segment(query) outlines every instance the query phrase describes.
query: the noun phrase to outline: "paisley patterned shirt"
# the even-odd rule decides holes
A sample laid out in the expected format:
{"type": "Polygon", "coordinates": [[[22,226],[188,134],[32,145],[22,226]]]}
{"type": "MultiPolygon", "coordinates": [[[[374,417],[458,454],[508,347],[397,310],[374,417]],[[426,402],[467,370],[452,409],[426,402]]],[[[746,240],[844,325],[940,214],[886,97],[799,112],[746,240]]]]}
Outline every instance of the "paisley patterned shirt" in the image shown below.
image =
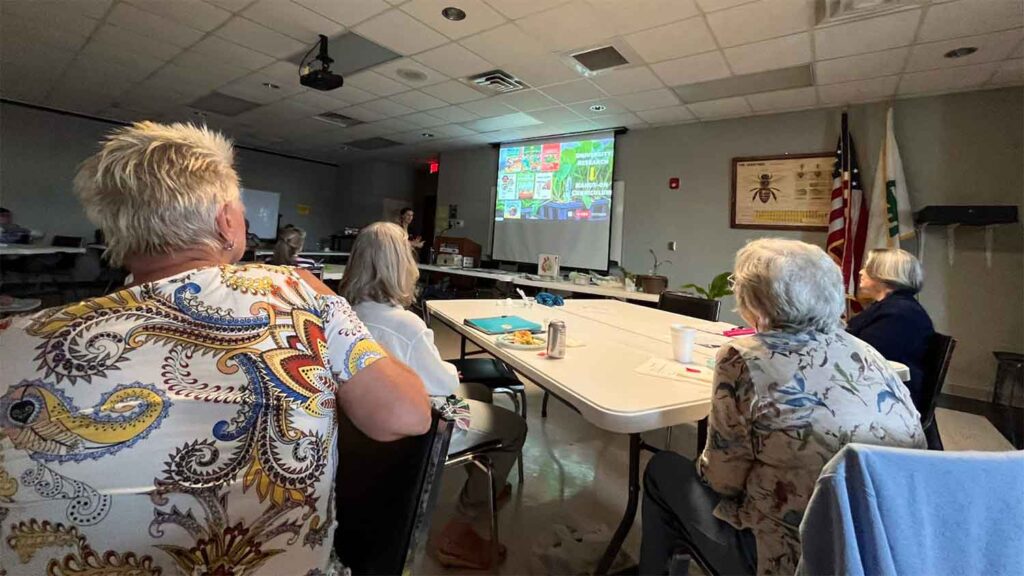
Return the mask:
{"type": "Polygon", "coordinates": [[[319,295],[291,269],[264,265],[203,268],[13,321],[0,332],[0,571],[15,575],[130,574],[327,575],[335,522],[333,487],[336,455],[335,393],[351,376],[385,355],[341,297],[319,295]]]}
{"type": "Polygon", "coordinates": [[[715,516],[740,529],[751,529],[757,539],[758,574],[794,573],[800,554],[799,525],[821,469],[841,447],[851,442],[918,448],[926,445],[918,414],[907,390],[884,358],[866,343],[840,330],[834,333],[804,332],[769,332],[735,340],[719,351],[707,444],[698,463],[698,472],[709,486],[724,497],[715,509],[715,516]]]}

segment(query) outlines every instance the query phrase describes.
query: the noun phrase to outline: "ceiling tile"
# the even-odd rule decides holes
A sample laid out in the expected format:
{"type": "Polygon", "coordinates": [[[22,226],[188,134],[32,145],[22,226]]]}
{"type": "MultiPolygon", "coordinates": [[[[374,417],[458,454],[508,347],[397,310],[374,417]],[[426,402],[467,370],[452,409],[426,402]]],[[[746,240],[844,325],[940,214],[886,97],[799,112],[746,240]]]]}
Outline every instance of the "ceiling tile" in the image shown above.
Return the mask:
{"type": "Polygon", "coordinates": [[[626,36],[626,40],[646,62],[652,63],[709,51],[717,47],[703,17],[697,17],[626,36]]]}
{"type": "Polygon", "coordinates": [[[587,47],[601,41],[612,37],[615,33],[609,22],[601,18],[593,8],[582,0],[574,0],[567,4],[522,18],[517,23],[523,32],[540,41],[551,49],[559,51],[587,47]],[[571,33],[567,33],[567,26],[571,26],[571,33]]]}
{"type": "Polygon", "coordinates": [[[56,89],[50,94],[46,101],[47,105],[57,109],[89,114],[93,114],[112,105],[115,97],[109,94],[73,86],[63,86],[56,89]]]}
{"type": "Polygon", "coordinates": [[[177,87],[191,87],[197,90],[202,89],[212,90],[241,77],[249,73],[245,69],[216,65],[209,63],[200,70],[180,66],[174,63],[168,63],[150,77],[152,81],[160,83],[172,88],[177,87]]]}
{"type": "Polygon", "coordinates": [[[701,9],[706,13],[708,13],[733,7],[742,4],[750,3],[756,0],[695,0],[701,9]]]}
{"type": "Polygon", "coordinates": [[[842,25],[820,28],[815,31],[815,53],[817,59],[829,59],[909,45],[912,41],[920,19],[921,10],[915,9],[842,25]]]}
{"type": "Polygon", "coordinates": [[[422,112],[403,116],[401,118],[421,128],[435,126],[447,123],[447,120],[439,118],[426,112],[422,112]]]}
{"type": "Polygon", "coordinates": [[[568,2],[570,0],[486,0],[488,4],[508,18],[511,19],[518,19],[531,14],[552,8],[568,2]]]}
{"type": "MultiPolygon", "coordinates": [[[[38,42],[30,35],[25,36],[12,34],[5,30],[0,38],[0,61],[4,66],[11,65],[23,64],[27,67],[37,68],[39,62],[45,62],[47,67],[54,71],[60,69],[76,58],[76,52],[51,45],[38,42]]],[[[116,53],[110,56],[115,57],[116,64],[123,65],[131,65],[135,59],[122,53],[116,53]]],[[[106,59],[108,55],[83,51],[80,56],[91,59],[106,59]]],[[[163,61],[142,55],[140,59],[146,62],[155,62],[158,67],[163,61]]],[[[47,76],[35,73],[27,75],[26,80],[33,80],[40,76],[47,76]]],[[[10,75],[7,80],[15,82],[20,81],[16,75],[10,75]]]]}
{"type": "MultiPolygon", "coordinates": [[[[476,133],[475,131],[468,127],[452,124],[448,125],[443,125],[431,128],[430,132],[435,134],[438,137],[449,137],[447,138],[472,135],[476,133]]],[[[486,122],[490,120],[480,120],[480,122],[486,122]]]]}
{"type": "Polygon", "coordinates": [[[391,9],[355,27],[355,31],[362,36],[404,55],[410,55],[436,47],[443,44],[447,41],[444,36],[400,10],[391,9]]]}
{"type": "Polygon", "coordinates": [[[930,43],[918,44],[913,47],[906,71],[919,71],[940,68],[945,68],[996,61],[1005,59],[1021,41],[1024,36],[1024,29],[1019,29],[984,35],[930,43]],[[970,46],[979,49],[974,54],[957,58],[947,58],[943,55],[951,50],[964,46],[970,46]]]}
{"type": "Polygon", "coordinates": [[[677,86],[707,81],[725,77],[731,75],[721,52],[715,51],[668,61],[652,65],[653,70],[666,85],[677,86]]]}
{"type": "Polygon", "coordinates": [[[647,66],[638,66],[637,67],[613,69],[595,76],[590,79],[606,92],[611,95],[625,94],[650,90],[662,87],[662,83],[647,66]]]}
{"type": "Polygon", "coordinates": [[[563,60],[553,55],[548,54],[536,57],[526,62],[517,62],[506,65],[502,68],[535,89],[580,78],[581,74],[563,60]]]}
{"type": "Polygon", "coordinates": [[[566,107],[562,106],[556,106],[556,107],[540,110],[530,112],[529,115],[535,119],[546,124],[552,124],[578,121],[582,119],[578,114],[566,107]]]}
{"type": "Polygon", "coordinates": [[[293,0],[297,3],[325,17],[349,27],[354,26],[388,9],[388,5],[381,0],[293,0]]]}
{"type": "Polygon", "coordinates": [[[100,52],[117,51],[131,53],[139,53],[164,60],[170,60],[182,51],[180,47],[160,41],[111,25],[104,25],[96,31],[90,40],[89,44],[96,44],[95,49],[100,52]]]}
{"type": "Polygon", "coordinates": [[[686,106],[673,106],[666,108],[637,112],[637,115],[646,121],[653,124],[665,124],[689,121],[695,118],[686,106]]]}
{"type": "Polygon", "coordinates": [[[171,62],[184,70],[192,70],[196,74],[202,77],[213,78],[217,75],[223,75],[226,83],[251,73],[251,69],[236,65],[225,61],[212,59],[205,55],[191,51],[185,51],[171,62]]]}
{"type": "Polygon", "coordinates": [[[245,18],[235,16],[214,33],[219,36],[238,44],[277,58],[286,58],[295,54],[307,47],[304,43],[263,26],[245,18]]]}
{"type": "Polygon", "coordinates": [[[278,85],[283,88],[306,90],[299,84],[298,69],[296,65],[288,61],[276,61],[258,71],[265,81],[269,81],[278,85]]]}
{"type": "Polygon", "coordinates": [[[833,106],[880,100],[894,96],[899,80],[899,76],[886,77],[827,85],[818,87],[819,102],[823,105],[833,106]]]}
{"type": "Polygon", "coordinates": [[[548,55],[547,51],[538,45],[535,39],[527,35],[514,24],[510,23],[478,34],[462,40],[460,44],[489,61],[499,65],[513,63],[528,62],[548,55]]]}
{"type": "Polygon", "coordinates": [[[499,116],[515,112],[516,110],[503,102],[501,97],[492,97],[460,104],[460,107],[483,118],[499,116]]]}
{"type": "Polygon", "coordinates": [[[453,39],[459,39],[487,29],[493,28],[506,22],[504,17],[481,0],[459,0],[456,5],[466,13],[466,18],[461,21],[450,21],[441,14],[443,9],[453,5],[452,0],[413,0],[402,5],[401,9],[432,28],[453,39]]]}
{"type": "Polygon", "coordinates": [[[432,110],[430,114],[439,118],[441,118],[449,122],[466,122],[478,119],[478,116],[458,106],[449,106],[449,107],[432,110]]]}
{"type": "Polygon", "coordinates": [[[450,43],[417,55],[414,59],[450,77],[459,78],[466,77],[494,69],[496,67],[460,45],[456,43],[450,43]]]}
{"type": "Polygon", "coordinates": [[[488,132],[541,124],[540,122],[531,116],[523,113],[513,113],[507,115],[491,118],[478,120],[464,124],[465,127],[478,132],[488,132]]]}
{"type": "Polygon", "coordinates": [[[1019,0],[959,0],[961,1],[930,5],[918,35],[918,41],[930,41],[1008,29],[1020,25],[1024,20],[1024,3],[1019,0]]]}
{"type": "Polygon", "coordinates": [[[747,101],[755,112],[777,111],[810,108],[816,106],[818,99],[816,87],[805,87],[750,95],[746,96],[747,101]]]}
{"type": "Polygon", "coordinates": [[[591,6],[596,10],[598,17],[611,24],[613,31],[617,34],[627,34],[699,15],[699,11],[693,0],[632,0],[625,2],[621,0],[588,0],[591,6]]]}
{"type": "Polygon", "coordinates": [[[409,90],[407,86],[384,76],[372,70],[357,73],[346,78],[346,83],[353,87],[361,89],[380,96],[388,96],[409,90]]]}
{"type": "Polygon", "coordinates": [[[443,107],[449,105],[446,102],[417,90],[411,91],[396,95],[389,98],[393,101],[418,111],[430,110],[430,109],[443,107]]]}
{"type": "Polygon", "coordinates": [[[679,100],[675,93],[670,90],[663,88],[621,96],[616,99],[627,108],[632,111],[642,111],[668,107],[679,104],[679,100]]]}
{"type": "Polygon", "coordinates": [[[239,79],[218,88],[218,91],[231,96],[263,104],[267,104],[304,91],[306,88],[293,84],[279,84],[279,89],[272,89],[264,86],[265,81],[276,83],[277,79],[272,77],[261,70],[239,79]]]}
{"type": "Polygon", "coordinates": [[[391,79],[412,87],[417,88],[439,83],[450,79],[441,73],[410,58],[400,58],[380,65],[373,68],[374,71],[391,79]],[[402,74],[408,75],[411,71],[424,75],[422,80],[409,79],[402,74]]]}
{"type": "Polygon", "coordinates": [[[290,101],[303,105],[311,109],[315,109],[317,113],[336,110],[346,106],[348,103],[336,98],[332,97],[333,92],[324,92],[313,90],[309,90],[289,97],[290,101]]]}
{"type": "Polygon", "coordinates": [[[331,91],[332,96],[348,102],[354,104],[365,102],[376,98],[377,96],[369,92],[351,85],[345,83],[341,88],[331,91]]]}
{"type": "Polygon", "coordinates": [[[61,2],[62,9],[53,10],[50,3],[26,1],[5,1],[0,4],[0,14],[2,14],[5,34],[11,30],[31,30],[39,32],[46,42],[64,45],[58,40],[61,35],[71,35],[77,37],[86,37],[96,28],[99,22],[98,17],[91,17],[73,9],[77,2],[61,2]]]}
{"type": "Polygon", "coordinates": [[[189,49],[188,53],[195,53],[216,61],[234,64],[252,70],[260,69],[274,62],[273,58],[264,54],[236,44],[214,35],[208,35],[189,49]]]}
{"type": "Polygon", "coordinates": [[[806,63],[812,61],[811,46],[811,36],[807,33],[800,33],[794,35],[786,36],[731,48],[724,50],[725,56],[734,73],[740,75],[788,67],[806,63]]]}
{"type": "MultiPolygon", "coordinates": [[[[69,56],[74,56],[74,52],[81,48],[99,21],[86,18],[78,18],[78,22],[86,25],[72,32],[60,28],[48,26],[45,22],[25,19],[17,16],[10,16],[4,15],[0,37],[0,59],[4,50],[15,45],[25,46],[30,45],[42,45],[63,50],[70,52],[69,56]]],[[[12,58],[3,58],[9,62],[12,58]]]]}
{"type": "Polygon", "coordinates": [[[387,117],[399,116],[413,113],[418,110],[396,102],[389,99],[379,99],[367,102],[361,105],[364,109],[379,113],[387,117]]]}
{"type": "Polygon", "coordinates": [[[423,88],[423,92],[452,104],[457,104],[485,98],[485,94],[481,93],[458,81],[454,80],[445,82],[423,88]]]}
{"type": "Polygon", "coordinates": [[[629,111],[621,104],[610,98],[604,98],[577,103],[567,106],[571,110],[585,119],[593,119],[598,116],[624,113],[629,111]],[[602,106],[605,108],[599,112],[592,111],[591,106],[602,106]]]}
{"type": "Polygon", "coordinates": [[[373,122],[385,119],[389,115],[367,108],[365,103],[358,105],[341,109],[339,112],[344,115],[361,120],[364,122],[373,122]]]}
{"type": "Polygon", "coordinates": [[[131,4],[148,12],[154,13],[184,25],[206,32],[213,30],[228,20],[231,16],[231,12],[199,0],[176,0],[169,2],[165,0],[126,0],[131,4]]]}
{"type": "Polygon", "coordinates": [[[1024,59],[1019,59],[1008,60],[1002,63],[991,80],[990,84],[997,85],[1020,84],[1024,83],[1024,59]]]}
{"type": "Polygon", "coordinates": [[[71,17],[84,16],[94,19],[101,19],[112,4],[112,0],[48,0],[44,1],[34,0],[5,0],[0,7],[0,11],[5,17],[9,15],[19,15],[23,17],[37,16],[46,20],[52,19],[54,14],[60,13],[71,17]]]}
{"type": "Polygon", "coordinates": [[[569,104],[586,100],[591,100],[604,97],[605,93],[587,79],[581,79],[566,83],[545,87],[542,92],[562,104],[569,104]]]}
{"type": "Polygon", "coordinates": [[[400,133],[389,136],[389,138],[404,144],[414,144],[427,141],[431,138],[423,135],[433,133],[422,129],[415,129],[410,131],[400,133]]]}
{"type": "Polygon", "coordinates": [[[957,90],[977,87],[989,80],[997,69],[997,65],[993,63],[905,74],[900,81],[898,93],[902,95],[919,93],[957,90]]]}
{"type": "Polygon", "coordinates": [[[148,73],[144,71],[133,72],[123,67],[99,60],[91,61],[78,57],[61,78],[61,84],[71,86],[80,86],[87,90],[96,92],[116,94],[124,91],[147,75],[148,73]]]}
{"type": "Polygon", "coordinates": [[[816,83],[820,85],[837,83],[883,76],[895,75],[902,72],[910,49],[905,47],[890,50],[830,60],[819,61],[814,64],[816,83]]]}
{"type": "Polygon", "coordinates": [[[1024,57],[1024,43],[1023,43],[1010,55],[1015,58],[1020,58],[1024,57]]]}
{"type": "Polygon", "coordinates": [[[186,47],[196,42],[203,36],[203,32],[191,27],[176,23],[163,17],[144,11],[127,4],[116,4],[105,20],[111,24],[121,27],[176,46],[186,47]]]}
{"type": "Polygon", "coordinates": [[[325,18],[321,15],[295,3],[287,0],[259,0],[243,11],[241,15],[266,27],[291,37],[301,42],[309,48],[317,42],[319,34],[331,37],[344,31],[344,26],[325,18]]]}
{"type": "Polygon", "coordinates": [[[644,127],[648,124],[636,115],[630,112],[619,113],[607,115],[600,115],[592,119],[595,128],[608,128],[627,127],[631,128],[644,127]]]}
{"type": "Polygon", "coordinates": [[[691,104],[687,107],[701,120],[740,116],[749,114],[752,110],[744,97],[732,97],[727,99],[714,100],[691,104]]]}
{"type": "Polygon", "coordinates": [[[548,108],[558,105],[558,103],[543,93],[536,90],[525,90],[496,97],[496,100],[519,111],[526,112],[548,108]]]}
{"type": "Polygon", "coordinates": [[[814,0],[761,0],[712,13],[706,16],[708,23],[721,46],[729,47],[805,31],[814,26],[816,17],[814,0]]]}

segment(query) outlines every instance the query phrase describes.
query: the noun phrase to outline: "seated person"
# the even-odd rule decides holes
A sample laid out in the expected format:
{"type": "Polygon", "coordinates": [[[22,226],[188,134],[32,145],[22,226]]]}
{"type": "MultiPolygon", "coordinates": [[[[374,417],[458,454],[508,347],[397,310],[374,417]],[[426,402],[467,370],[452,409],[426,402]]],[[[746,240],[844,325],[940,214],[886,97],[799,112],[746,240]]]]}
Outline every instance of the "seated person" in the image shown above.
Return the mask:
{"type": "Polygon", "coordinates": [[[27,244],[31,239],[32,235],[32,231],[13,222],[13,213],[7,208],[0,207],[0,243],[9,244],[27,244]]]}
{"type": "MultiPolygon", "coordinates": [[[[518,414],[492,404],[491,391],[483,386],[460,385],[458,372],[453,365],[442,360],[434,342],[433,333],[419,316],[405,309],[412,301],[419,272],[402,228],[393,223],[377,222],[362,229],[355,240],[339,291],[353,306],[360,320],[389,353],[409,366],[421,376],[429,394],[439,401],[454,394],[465,397],[469,410],[468,428],[455,430],[448,453],[455,453],[484,442],[501,439],[502,448],[491,453],[497,493],[511,490],[504,482],[521,451],[526,435],[526,423],[518,414]]],[[[441,544],[435,553],[443,565],[490,570],[490,541],[484,539],[462,519],[449,522],[442,532],[441,544]]],[[[473,466],[467,466],[468,478],[459,498],[458,513],[466,520],[475,519],[485,521],[489,520],[489,494],[486,473],[473,466]]]]}
{"type": "Polygon", "coordinates": [[[650,460],[645,473],[640,574],[664,574],[676,548],[687,549],[721,574],[793,574],[800,555],[799,524],[823,465],[847,443],[855,442],[921,449],[926,445],[918,413],[900,379],[880,353],[842,330],[841,319],[845,302],[840,270],[821,248],[795,240],[763,239],[749,243],[737,253],[733,278],[738,312],[759,333],[731,341],[718,352],[707,443],[697,465],[675,452],[661,451],[650,460]]]}
{"type": "Polygon", "coordinates": [[[278,237],[273,254],[267,261],[272,264],[283,266],[294,266],[310,270],[317,270],[322,268],[317,262],[311,259],[299,256],[304,247],[305,233],[302,229],[288,225],[279,231],[278,237]]]}
{"type": "Polygon", "coordinates": [[[915,297],[922,287],[923,273],[917,258],[907,251],[899,249],[870,250],[866,263],[860,273],[860,293],[875,302],[864,311],[850,320],[847,327],[848,332],[866,342],[880,352],[886,359],[904,364],[909,367],[911,378],[907,385],[918,411],[926,410],[922,396],[923,368],[930,341],[934,333],[933,325],[927,313],[915,297]]]}
{"type": "Polygon", "coordinates": [[[112,266],[126,266],[136,283],[104,296],[18,318],[0,328],[0,398],[0,486],[14,488],[3,492],[4,538],[0,539],[0,564],[12,574],[70,573],[86,566],[99,572],[185,574],[336,574],[330,558],[335,527],[334,490],[338,409],[371,438],[386,442],[429,430],[430,404],[419,376],[385,353],[342,300],[305,271],[265,265],[235,266],[244,248],[244,214],[230,141],[205,128],[143,122],[114,131],[80,169],[74,187],[89,218],[103,229],[112,266]]]}

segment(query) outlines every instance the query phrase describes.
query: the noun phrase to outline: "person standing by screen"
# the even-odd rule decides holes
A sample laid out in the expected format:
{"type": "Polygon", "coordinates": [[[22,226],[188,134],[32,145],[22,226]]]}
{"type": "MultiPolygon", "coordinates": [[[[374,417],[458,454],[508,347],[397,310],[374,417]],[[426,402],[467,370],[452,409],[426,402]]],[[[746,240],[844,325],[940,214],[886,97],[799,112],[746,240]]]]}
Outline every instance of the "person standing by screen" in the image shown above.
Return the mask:
{"type": "Polygon", "coordinates": [[[421,235],[410,235],[409,228],[415,216],[414,210],[410,207],[405,207],[400,211],[397,223],[402,226],[405,231],[409,244],[414,250],[418,250],[422,248],[424,244],[421,235]]]}

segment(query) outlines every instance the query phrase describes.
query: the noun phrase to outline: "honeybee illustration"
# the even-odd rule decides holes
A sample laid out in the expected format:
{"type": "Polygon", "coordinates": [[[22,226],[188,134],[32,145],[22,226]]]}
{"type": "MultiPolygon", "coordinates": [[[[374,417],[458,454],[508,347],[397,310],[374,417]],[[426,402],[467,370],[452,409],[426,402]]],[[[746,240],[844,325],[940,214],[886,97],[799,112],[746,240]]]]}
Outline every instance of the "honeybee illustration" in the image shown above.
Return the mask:
{"type": "Polygon", "coordinates": [[[751,203],[758,199],[765,204],[772,200],[778,201],[776,193],[779,189],[771,186],[773,175],[768,173],[764,173],[759,175],[759,185],[750,189],[753,193],[751,203]]]}

